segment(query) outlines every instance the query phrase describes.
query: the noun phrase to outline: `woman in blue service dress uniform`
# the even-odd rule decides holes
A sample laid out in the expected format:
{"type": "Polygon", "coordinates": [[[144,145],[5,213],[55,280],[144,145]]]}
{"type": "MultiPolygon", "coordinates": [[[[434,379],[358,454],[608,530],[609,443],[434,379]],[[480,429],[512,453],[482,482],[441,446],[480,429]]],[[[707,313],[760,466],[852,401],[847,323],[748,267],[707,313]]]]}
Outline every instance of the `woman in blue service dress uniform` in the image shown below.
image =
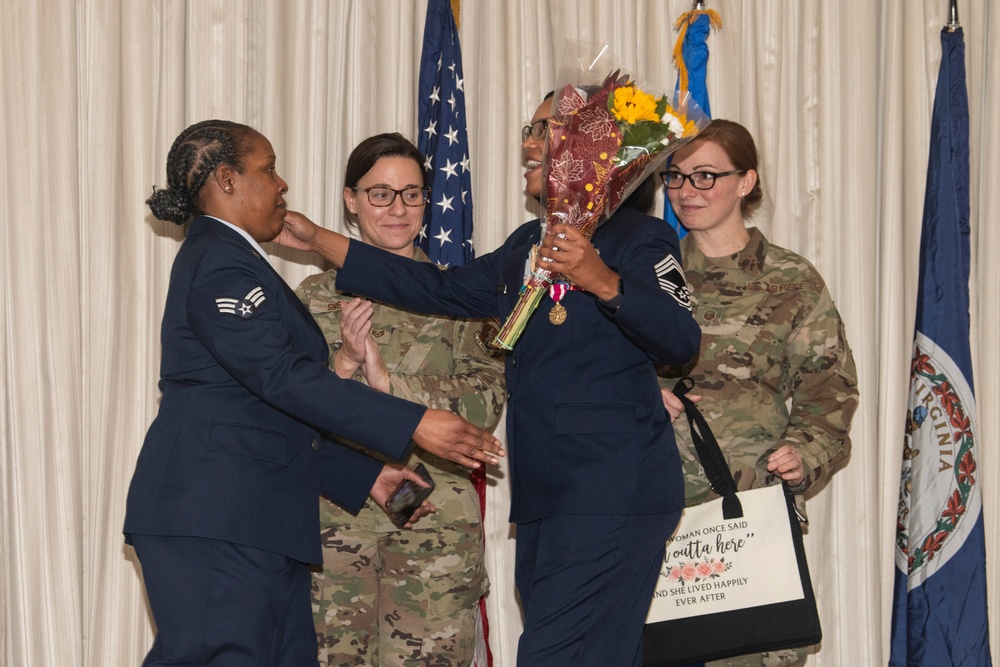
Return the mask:
{"type": "MultiPolygon", "coordinates": [[[[533,667],[611,667],[640,665],[642,630],[667,541],[679,518],[685,498],[679,456],[657,383],[655,365],[688,362],[698,351],[701,331],[693,318],[682,271],[676,233],[664,222],[624,206],[595,232],[592,243],[569,225],[557,224],[538,250],[553,272],[562,273],[577,286],[561,299],[567,318],[558,325],[545,315],[555,304],[546,297],[505,361],[508,395],[507,440],[511,458],[511,521],[517,524],[515,578],[525,616],[516,664],[533,667]]],[[[317,252],[340,268],[336,288],[411,310],[455,317],[492,317],[504,320],[517,302],[531,248],[543,238],[540,220],[523,224],[498,249],[464,266],[444,270],[387,253],[318,227],[299,214],[289,212],[280,242],[317,252]]],[[[542,197],[542,162],[551,101],[541,103],[523,137],[527,195],[542,197]]]]}
{"type": "Polygon", "coordinates": [[[140,452],[128,494],[124,531],[140,562],[157,635],[143,665],[183,665],[300,667],[317,664],[317,645],[310,604],[310,563],[321,563],[317,498],[320,492],[355,512],[370,494],[382,506],[404,477],[423,482],[400,464],[386,464],[345,443],[333,441],[335,436],[363,445],[390,459],[405,460],[412,442],[434,454],[473,468],[503,453],[495,438],[447,411],[429,409],[340,378],[327,368],[328,348],[321,331],[295,295],[274,270],[259,243],[272,240],[282,230],[287,185],[276,173],[274,149],[265,137],[249,127],[226,121],[203,121],[179,134],[167,157],[168,189],[155,190],[148,203],[156,218],[191,225],[173,264],[162,325],[161,405],[140,452]]]}

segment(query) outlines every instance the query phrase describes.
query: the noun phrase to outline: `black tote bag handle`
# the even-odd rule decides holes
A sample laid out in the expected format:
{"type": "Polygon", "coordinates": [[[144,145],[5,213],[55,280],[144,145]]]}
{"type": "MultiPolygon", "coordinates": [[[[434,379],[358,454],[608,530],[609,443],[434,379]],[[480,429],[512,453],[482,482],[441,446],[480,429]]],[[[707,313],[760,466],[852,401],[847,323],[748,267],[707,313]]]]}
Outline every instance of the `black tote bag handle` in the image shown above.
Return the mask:
{"type": "Polygon", "coordinates": [[[736,494],[736,485],[726,459],[718,443],[707,422],[693,401],[685,395],[693,388],[695,383],[689,375],[678,380],[672,391],[682,401],[696,452],[713,491],[723,497],[723,518],[728,519],[743,517],[742,506],[736,494]]]}
{"type": "MultiPolygon", "coordinates": [[[[799,524],[790,492],[782,482],[786,513],[774,520],[788,522],[803,592],[803,599],[737,609],[646,624],[644,631],[644,648],[643,665],[647,667],[674,667],[766,651],[812,645],[821,642],[822,633],[799,524]]],[[[734,479],[719,445],[705,419],[696,406],[686,395],[696,385],[691,377],[682,377],[672,391],[684,404],[694,446],[713,490],[722,497],[723,512],[726,519],[743,516],[742,506],[736,494],[734,479]]]]}

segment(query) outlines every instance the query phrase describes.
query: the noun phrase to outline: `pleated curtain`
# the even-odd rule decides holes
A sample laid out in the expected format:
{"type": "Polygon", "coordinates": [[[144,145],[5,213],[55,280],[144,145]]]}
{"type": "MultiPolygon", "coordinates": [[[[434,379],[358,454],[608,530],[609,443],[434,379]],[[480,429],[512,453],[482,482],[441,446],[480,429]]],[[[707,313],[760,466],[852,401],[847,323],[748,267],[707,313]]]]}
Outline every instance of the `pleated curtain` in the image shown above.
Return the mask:
{"type": "MultiPolygon", "coordinates": [[[[154,184],[163,185],[166,154],[174,137],[190,123],[214,116],[251,124],[273,141],[290,205],[330,228],[345,230],[340,207],[343,169],[351,147],[374,132],[399,131],[416,140],[418,66],[426,2],[419,0],[4,0],[0,5],[0,475],[0,665],[122,667],[139,664],[154,635],[137,561],[121,534],[126,489],[144,433],[158,404],[159,326],[171,264],[184,230],[153,219],[143,202],[154,184]]],[[[811,501],[807,547],[825,632],[822,650],[809,664],[830,667],[887,663],[895,528],[930,117],[948,0],[710,0],[724,27],[709,38],[708,84],[714,116],[740,121],[754,133],[761,153],[765,204],[753,221],[772,241],[806,256],[823,274],[844,319],[859,371],[861,403],[853,424],[851,462],[811,501]]],[[[689,0],[463,0],[460,23],[475,205],[475,245],[480,254],[496,247],[517,225],[537,214],[524,195],[519,132],[545,93],[553,88],[567,40],[609,44],[623,67],[645,82],[672,88],[673,20],[692,7],[689,0]]],[[[1000,13],[984,0],[958,2],[965,33],[971,118],[972,228],[971,314],[994,649],[1000,632],[997,559],[1000,482],[1000,299],[1000,187],[1000,13]]],[[[486,553],[493,586],[488,600],[495,665],[513,666],[521,621],[513,584],[513,530],[507,522],[509,473],[503,464],[489,476],[486,553]]],[[[273,248],[274,265],[292,286],[324,266],[314,256],[273,248]]]]}

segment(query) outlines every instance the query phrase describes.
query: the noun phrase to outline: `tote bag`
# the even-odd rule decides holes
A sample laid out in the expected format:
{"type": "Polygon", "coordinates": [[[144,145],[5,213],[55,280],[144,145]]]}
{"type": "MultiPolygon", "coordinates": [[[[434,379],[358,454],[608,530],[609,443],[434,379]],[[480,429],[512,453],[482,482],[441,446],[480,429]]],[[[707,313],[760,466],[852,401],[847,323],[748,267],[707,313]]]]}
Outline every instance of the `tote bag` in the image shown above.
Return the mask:
{"type": "Polygon", "coordinates": [[[714,491],[723,497],[697,506],[686,508],[674,536],[669,540],[644,630],[644,666],[666,667],[715,660],[738,655],[811,645],[821,641],[821,629],[803,546],[800,526],[791,496],[785,483],[739,492],[718,443],[697,407],[684,395],[693,385],[691,378],[681,378],[674,390],[684,404],[695,448],[714,491]]]}

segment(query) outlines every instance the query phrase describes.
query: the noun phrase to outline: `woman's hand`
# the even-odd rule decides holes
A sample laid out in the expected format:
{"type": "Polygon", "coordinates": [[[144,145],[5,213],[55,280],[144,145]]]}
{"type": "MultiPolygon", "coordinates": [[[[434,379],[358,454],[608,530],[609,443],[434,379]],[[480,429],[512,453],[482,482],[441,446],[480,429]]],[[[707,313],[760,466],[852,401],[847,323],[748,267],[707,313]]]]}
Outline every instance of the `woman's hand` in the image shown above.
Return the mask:
{"type": "Polygon", "coordinates": [[[288,210],[284,217],[284,225],[282,230],[273,242],[296,250],[313,251],[313,243],[319,227],[305,216],[299,212],[288,210]]]}
{"type": "MultiPolygon", "coordinates": [[[[680,398],[673,393],[670,389],[665,388],[661,388],[662,399],[666,410],[670,416],[671,423],[674,423],[679,415],[684,411],[684,405],[680,398]]],[[[686,394],[693,403],[697,403],[702,399],[701,395],[686,394]]]]}
{"type": "Polygon", "coordinates": [[[350,241],[346,236],[319,226],[300,213],[293,211],[286,211],[283,229],[273,241],[281,245],[298,250],[311,251],[316,253],[339,268],[343,267],[349,249],[350,241]]]}
{"type": "Polygon", "coordinates": [[[500,442],[491,434],[448,411],[437,409],[427,409],[413,434],[412,439],[419,447],[437,456],[454,462],[471,469],[480,468],[483,462],[496,465],[499,457],[506,455],[500,442]]]}
{"type": "Polygon", "coordinates": [[[619,276],[603,262],[592,244],[579,230],[565,223],[554,223],[544,239],[540,248],[541,266],[550,271],[563,274],[579,288],[593,294],[602,300],[609,300],[617,294],[619,276]]]}
{"type": "Polygon", "coordinates": [[[371,328],[371,319],[373,312],[373,305],[367,300],[359,298],[349,301],[342,302],[340,327],[343,345],[337,354],[342,359],[337,359],[337,369],[339,375],[342,361],[345,368],[351,370],[350,378],[366,361],[366,344],[371,328]]]}
{"type": "MultiPolygon", "coordinates": [[[[399,463],[386,463],[377,478],[369,495],[380,508],[385,511],[389,500],[405,479],[409,479],[422,488],[426,488],[428,484],[414,471],[399,463]]],[[[425,500],[414,512],[409,521],[403,528],[411,528],[421,517],[436,511],[436,506],[425,500]]]]}
{"type": "Polygon", "coordinates": [[[769,455],[767,465],[767,470],[784,480],[791,487],[796,487],[803,483],[805,476],[801,453],[791,445],[783,445],[769,455]]]}
{"type": "Polygon", "coordinates": [[[365,340],[365,349],[364,372],[366,380],[369,386],[382,393],[390,393],[390,384],[388,371],[377,345],[371,337],[367,336],[365,340]]]}

